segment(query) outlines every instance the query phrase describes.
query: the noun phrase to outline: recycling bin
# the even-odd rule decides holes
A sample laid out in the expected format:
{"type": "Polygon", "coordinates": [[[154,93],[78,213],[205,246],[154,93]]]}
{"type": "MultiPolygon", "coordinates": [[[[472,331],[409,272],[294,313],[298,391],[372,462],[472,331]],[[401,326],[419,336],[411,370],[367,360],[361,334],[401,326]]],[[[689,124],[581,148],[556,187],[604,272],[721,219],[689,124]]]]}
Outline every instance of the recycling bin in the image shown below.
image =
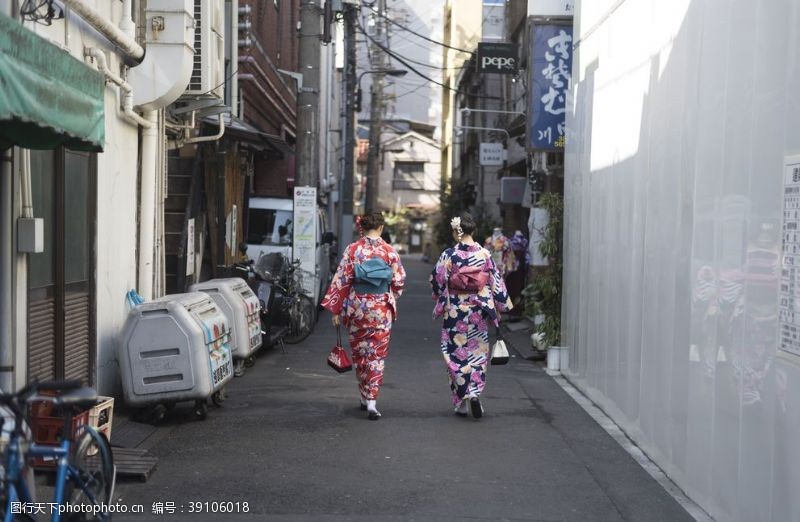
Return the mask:
{"type": "Polygon", "coordinates": [[[258,299],[246,282],[240,278],[219,278],[192,285],[189,289],[194,292],[202,292],[209,295],[226,316],[231,327],[232,333],[231,351],[234,358],[239,360],[249,358],[262,344],[260,317],[260,304],[258,299]]]}
{"type": "Polygon", "coordinates": [[[177,402],[195,400],[195,416],[205,418],[207,413],[206,400],[210,397],[219,397],[224,386],[234,376],[230,343],[230,328],[227,318],[209,295],[199,292],[167,296],[140,304],[130,311],[123,329],[122,340],[118,348],[118,358],[125,399],[130,406],[139,407],[158,404],[172,406],[177,402]]]}

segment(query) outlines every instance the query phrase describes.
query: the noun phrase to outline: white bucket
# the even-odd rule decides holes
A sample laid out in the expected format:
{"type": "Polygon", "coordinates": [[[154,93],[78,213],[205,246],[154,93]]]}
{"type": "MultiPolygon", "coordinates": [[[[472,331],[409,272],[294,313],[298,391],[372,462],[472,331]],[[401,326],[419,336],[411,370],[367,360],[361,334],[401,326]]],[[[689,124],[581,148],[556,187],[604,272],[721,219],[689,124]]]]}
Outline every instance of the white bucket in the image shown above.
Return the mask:
{"type": "Polygon", "coordinates": [[[557,347],[550,347],[547,352],[547,369],[551,371],[560,371],[560,354],[561,350],[557,347]]]}

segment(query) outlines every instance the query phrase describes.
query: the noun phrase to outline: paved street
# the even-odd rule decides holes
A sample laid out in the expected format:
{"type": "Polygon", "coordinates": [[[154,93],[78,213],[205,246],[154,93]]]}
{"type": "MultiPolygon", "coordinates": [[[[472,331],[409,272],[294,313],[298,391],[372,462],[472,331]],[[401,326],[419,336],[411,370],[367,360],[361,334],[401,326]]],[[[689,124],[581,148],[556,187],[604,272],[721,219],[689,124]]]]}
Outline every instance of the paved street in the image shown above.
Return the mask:
{"type": "MultiPolygon", "coordinates": [[[[537,365],[517,357],[507,367],[490,368],[484,403],[487,414],[479,421],[455,416],[451,409],[445,371],[439,352],[439,325],[430,318],[432,306],[427,284],[429,266],[407,257],[408,280],[391,344],[384,386],[378,404],[384,418],[370,423],[359,409],[354,374],[337,375],[324,362],[335,337],[326,313],[314,333],[304,344],[264,353],[246,375],[229,384],[229,399],[221,409],[212,408],[205,422],[191,421],[188,406],[173,415],[174,430],[151,450],[161,458],[158,469],[147,483],[126,482],[119,485],[117,497],[125,504],[143,503],[149,512],[153,501],[174,502],[188,512],[190,501],[248,502],[251,514],[191,516],[191,520],[483,520],[614,521],[691,520],[687,513],[644,471],[537,365]]],[[[114,518],[140,521],[143,516],[114,518]]]]}

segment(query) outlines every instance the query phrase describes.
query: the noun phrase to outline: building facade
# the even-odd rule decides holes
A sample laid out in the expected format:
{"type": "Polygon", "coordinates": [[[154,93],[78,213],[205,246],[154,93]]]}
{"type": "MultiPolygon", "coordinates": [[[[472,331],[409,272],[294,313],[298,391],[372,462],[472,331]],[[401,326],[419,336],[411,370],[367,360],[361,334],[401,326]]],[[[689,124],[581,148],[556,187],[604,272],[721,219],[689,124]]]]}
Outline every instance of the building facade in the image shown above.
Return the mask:
{"type": "Polygon", "coordinates": [[[441,166],[443,175],[447,180],[452,175],[455,160],[453,150],[456,128],[461,122],[456,105],[459,77],[462,70],[481,37],[483,11],[481,0],[447,0],[444,9],[443,26],[444,24],[443,41],[448,47],[443,47],[443,84],[440,134],[441,132],[442,154],[441,166]]]}

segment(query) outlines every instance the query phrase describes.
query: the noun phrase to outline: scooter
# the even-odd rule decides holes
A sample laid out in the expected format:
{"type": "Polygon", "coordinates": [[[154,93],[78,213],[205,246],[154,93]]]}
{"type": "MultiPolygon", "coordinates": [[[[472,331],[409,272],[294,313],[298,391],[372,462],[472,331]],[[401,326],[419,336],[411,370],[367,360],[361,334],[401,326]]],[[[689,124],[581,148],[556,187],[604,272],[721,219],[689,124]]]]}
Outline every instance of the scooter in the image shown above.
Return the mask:
{"type": "MultiPolygon", "coordinates": [[[[274,346],[278,343],[284,351],[283,339],[289,332],[289,323],[286,317],[287,298],[283,294],[281,287],[276,282],[275,275],[285,268],[281,266],[275,266],[276,262],[283,263],[283,259],[275,258],[280,254],[267,254],[260,258],[258,263],[251,260],[235,263],[232,267],[235,275],[244,279],[258,298],[260,302],[260,316],[262,339],[263,346],[274,346]]],[[[243,243],[240,247],[242,254],[246,253],[247,245],[243,243]]]]}

